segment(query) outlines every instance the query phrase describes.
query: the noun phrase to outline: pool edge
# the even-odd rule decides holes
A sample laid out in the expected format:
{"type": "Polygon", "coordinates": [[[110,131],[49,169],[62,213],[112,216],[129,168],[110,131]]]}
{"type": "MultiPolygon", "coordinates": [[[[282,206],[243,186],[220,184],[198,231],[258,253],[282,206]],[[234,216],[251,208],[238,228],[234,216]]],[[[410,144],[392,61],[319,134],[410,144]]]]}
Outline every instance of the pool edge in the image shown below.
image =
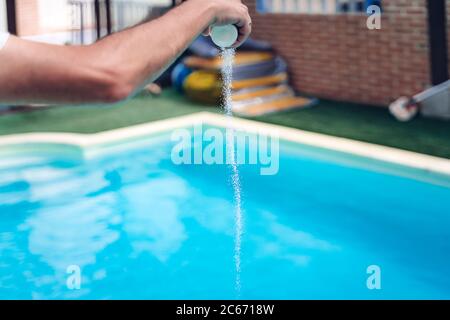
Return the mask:
{"type": "Polygon", "coordinates": [[[41,144],[54,144],[77,147],[84,158],[91,158],[97,151],[103,147],[122,143],[151,135],[161,134],[174,129],[201,124],[211,125],[225,128],[229,127],[235,129],[256,133],[262,133],[278,137],[282,140],[359,156],[371,159],[417,169],[450,176],[450,159],[443,158],[385,146],[344,138],[333,136],[251,120],[239,118],[234,118],[206,111],[173,118],[90,134],[70,133],[47,133],[43,132],[8,135],[0,137],[0,151],[13,147],[41,144]]]}

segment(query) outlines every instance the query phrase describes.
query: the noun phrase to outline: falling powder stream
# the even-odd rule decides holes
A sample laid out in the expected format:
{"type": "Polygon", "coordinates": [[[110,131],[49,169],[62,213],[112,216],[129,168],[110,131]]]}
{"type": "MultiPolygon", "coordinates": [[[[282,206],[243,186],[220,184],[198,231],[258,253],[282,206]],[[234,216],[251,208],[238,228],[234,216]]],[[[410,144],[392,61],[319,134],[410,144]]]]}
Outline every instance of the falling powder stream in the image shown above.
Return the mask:
{"type": "MultiPolygon", "coordinates": [[[[241,190],[239,172],[236,159],[235,142],[234,138],[235,134],[230,123],[226,132],[226,140],[227,162],[230,166],[231,170],[231,181],[234,195],[235,215],[235,243],[234,256],[236,276],[235,284],[237,296],[240,297],[241,285],[241,239],[243,230],[243,226],[241,202],[241,190]]],[[[231,48],[227,49],[222,49],[221,54],[222,60],[222,64],[223,96],[223,104],[224,110],[231,123],[232,115],[232,96],[231,92],[232,76],[232,67],[235,54],[235,50],[231,48]]]]}

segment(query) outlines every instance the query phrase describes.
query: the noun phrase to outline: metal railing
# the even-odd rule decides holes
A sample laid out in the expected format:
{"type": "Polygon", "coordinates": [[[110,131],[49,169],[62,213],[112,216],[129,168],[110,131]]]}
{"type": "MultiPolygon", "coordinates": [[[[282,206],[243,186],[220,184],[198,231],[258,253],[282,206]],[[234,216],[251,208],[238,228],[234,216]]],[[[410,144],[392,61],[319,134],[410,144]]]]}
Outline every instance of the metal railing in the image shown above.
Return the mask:
{"type": "Polygon", "coordinates": [[[112,32],[116,32],[137,24],[143,21],[152,19],[161,15],[172,6],[172,0],[97,0],[68,0],[71,7],[72,23],[72,44],[81,44],[90,43],[101,37],[106,35],[112,32]]]}
{"type": "Polygon", "coordinates": [[[71,7],[71,28],[72,38],[71,40],[72,44],[82,44],[89,43],[93,42],[96,38],[94,32],[95,21],[94,12],[94,1],[86,0],[70,0],[68,2],[71,7]]]}

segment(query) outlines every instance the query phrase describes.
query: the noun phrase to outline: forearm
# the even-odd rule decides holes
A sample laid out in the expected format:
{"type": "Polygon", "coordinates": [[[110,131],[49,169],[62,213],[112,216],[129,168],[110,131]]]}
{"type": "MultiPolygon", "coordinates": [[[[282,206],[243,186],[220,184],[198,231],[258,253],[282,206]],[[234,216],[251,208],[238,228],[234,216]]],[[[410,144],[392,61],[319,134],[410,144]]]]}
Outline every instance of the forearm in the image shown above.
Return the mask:
{"type": "Polygon", "coordinates": [[[135,90],[144,84],[157,78],[189,45],[203,30],[208,27],[214,18],[214,3],[206,1],[187,1],[158,19],[149,22],[112,35],[92,45],[91,49],[98,58],[99,64],[107,68],[113,68],[122,79],[125,85],[129,86],[135,90]]]}
{"type": "Polygon", "coordinates": [[[236,43],[237,46],[244,41],[250,32],[250,19],[247,8],[238,0],[189,0],[156,20],[116,33],[88,46],[58,46],[28,41],[12,36],[0,53],[0,103],[32,103],[65,103],[117,102],[126,98],[157,77],[182,53],[197,36],[210,26],[216,24],[234,24],[240,29],[240,37],[236,43]]]}
{"type": "Polygon", "coordinates": [[[9,61],[0,67],[0,103],[70,103],[115,102],[122,100],[139,90],[145,83],[158,77],[187,47],[209,24],[214,17],[214,8],[205,2],[196,0],[186,2],[157,19],[109,36],[89,46],[57,46],[27,41],[14,37],[9,40],[6,46],[0,53],[0,61],[9,61]],[[205,5],[199,6],[200,2],[205,5]]]}
{"type": "Polygon", "coordinates": [[[8,41],[4,49],[0,51],[0,60],[2,65],[0,69],[0,103],[11,103],[15,104],[30,103],[76,103],[114,101],[116,93],[115,76],[106,70],[97,68],[97,63],[90,50],[83,46],[66,46],[52,45],[24,40],[12,36],[8,41]]]}

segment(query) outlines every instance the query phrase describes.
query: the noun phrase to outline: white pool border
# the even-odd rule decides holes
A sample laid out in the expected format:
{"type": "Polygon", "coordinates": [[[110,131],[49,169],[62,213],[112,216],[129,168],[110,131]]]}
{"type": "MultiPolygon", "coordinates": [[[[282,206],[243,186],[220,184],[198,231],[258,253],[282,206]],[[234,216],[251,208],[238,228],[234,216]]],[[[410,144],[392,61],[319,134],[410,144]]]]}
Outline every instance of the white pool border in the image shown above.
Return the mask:
{"type": "Polygon", "coordinates": [[[238,118],[231,119],[225,115],[207,112],[201,112],[193,114],[107,131],[91,134],[65,133],[30,133],[0,136],[0,150],[10,147],[37,144],[59,144],[79,147],[82,153],[89,159],[89,151],[108,145],[112,145],[180,128],[201,124],[222,127],[230,127],[249,132],[261,132],[278,137],[282,140],[345,153],[412,168],[450,176],[450,159],[442,158],[359,141],[331,136],[257,121],[238,118]]]}

